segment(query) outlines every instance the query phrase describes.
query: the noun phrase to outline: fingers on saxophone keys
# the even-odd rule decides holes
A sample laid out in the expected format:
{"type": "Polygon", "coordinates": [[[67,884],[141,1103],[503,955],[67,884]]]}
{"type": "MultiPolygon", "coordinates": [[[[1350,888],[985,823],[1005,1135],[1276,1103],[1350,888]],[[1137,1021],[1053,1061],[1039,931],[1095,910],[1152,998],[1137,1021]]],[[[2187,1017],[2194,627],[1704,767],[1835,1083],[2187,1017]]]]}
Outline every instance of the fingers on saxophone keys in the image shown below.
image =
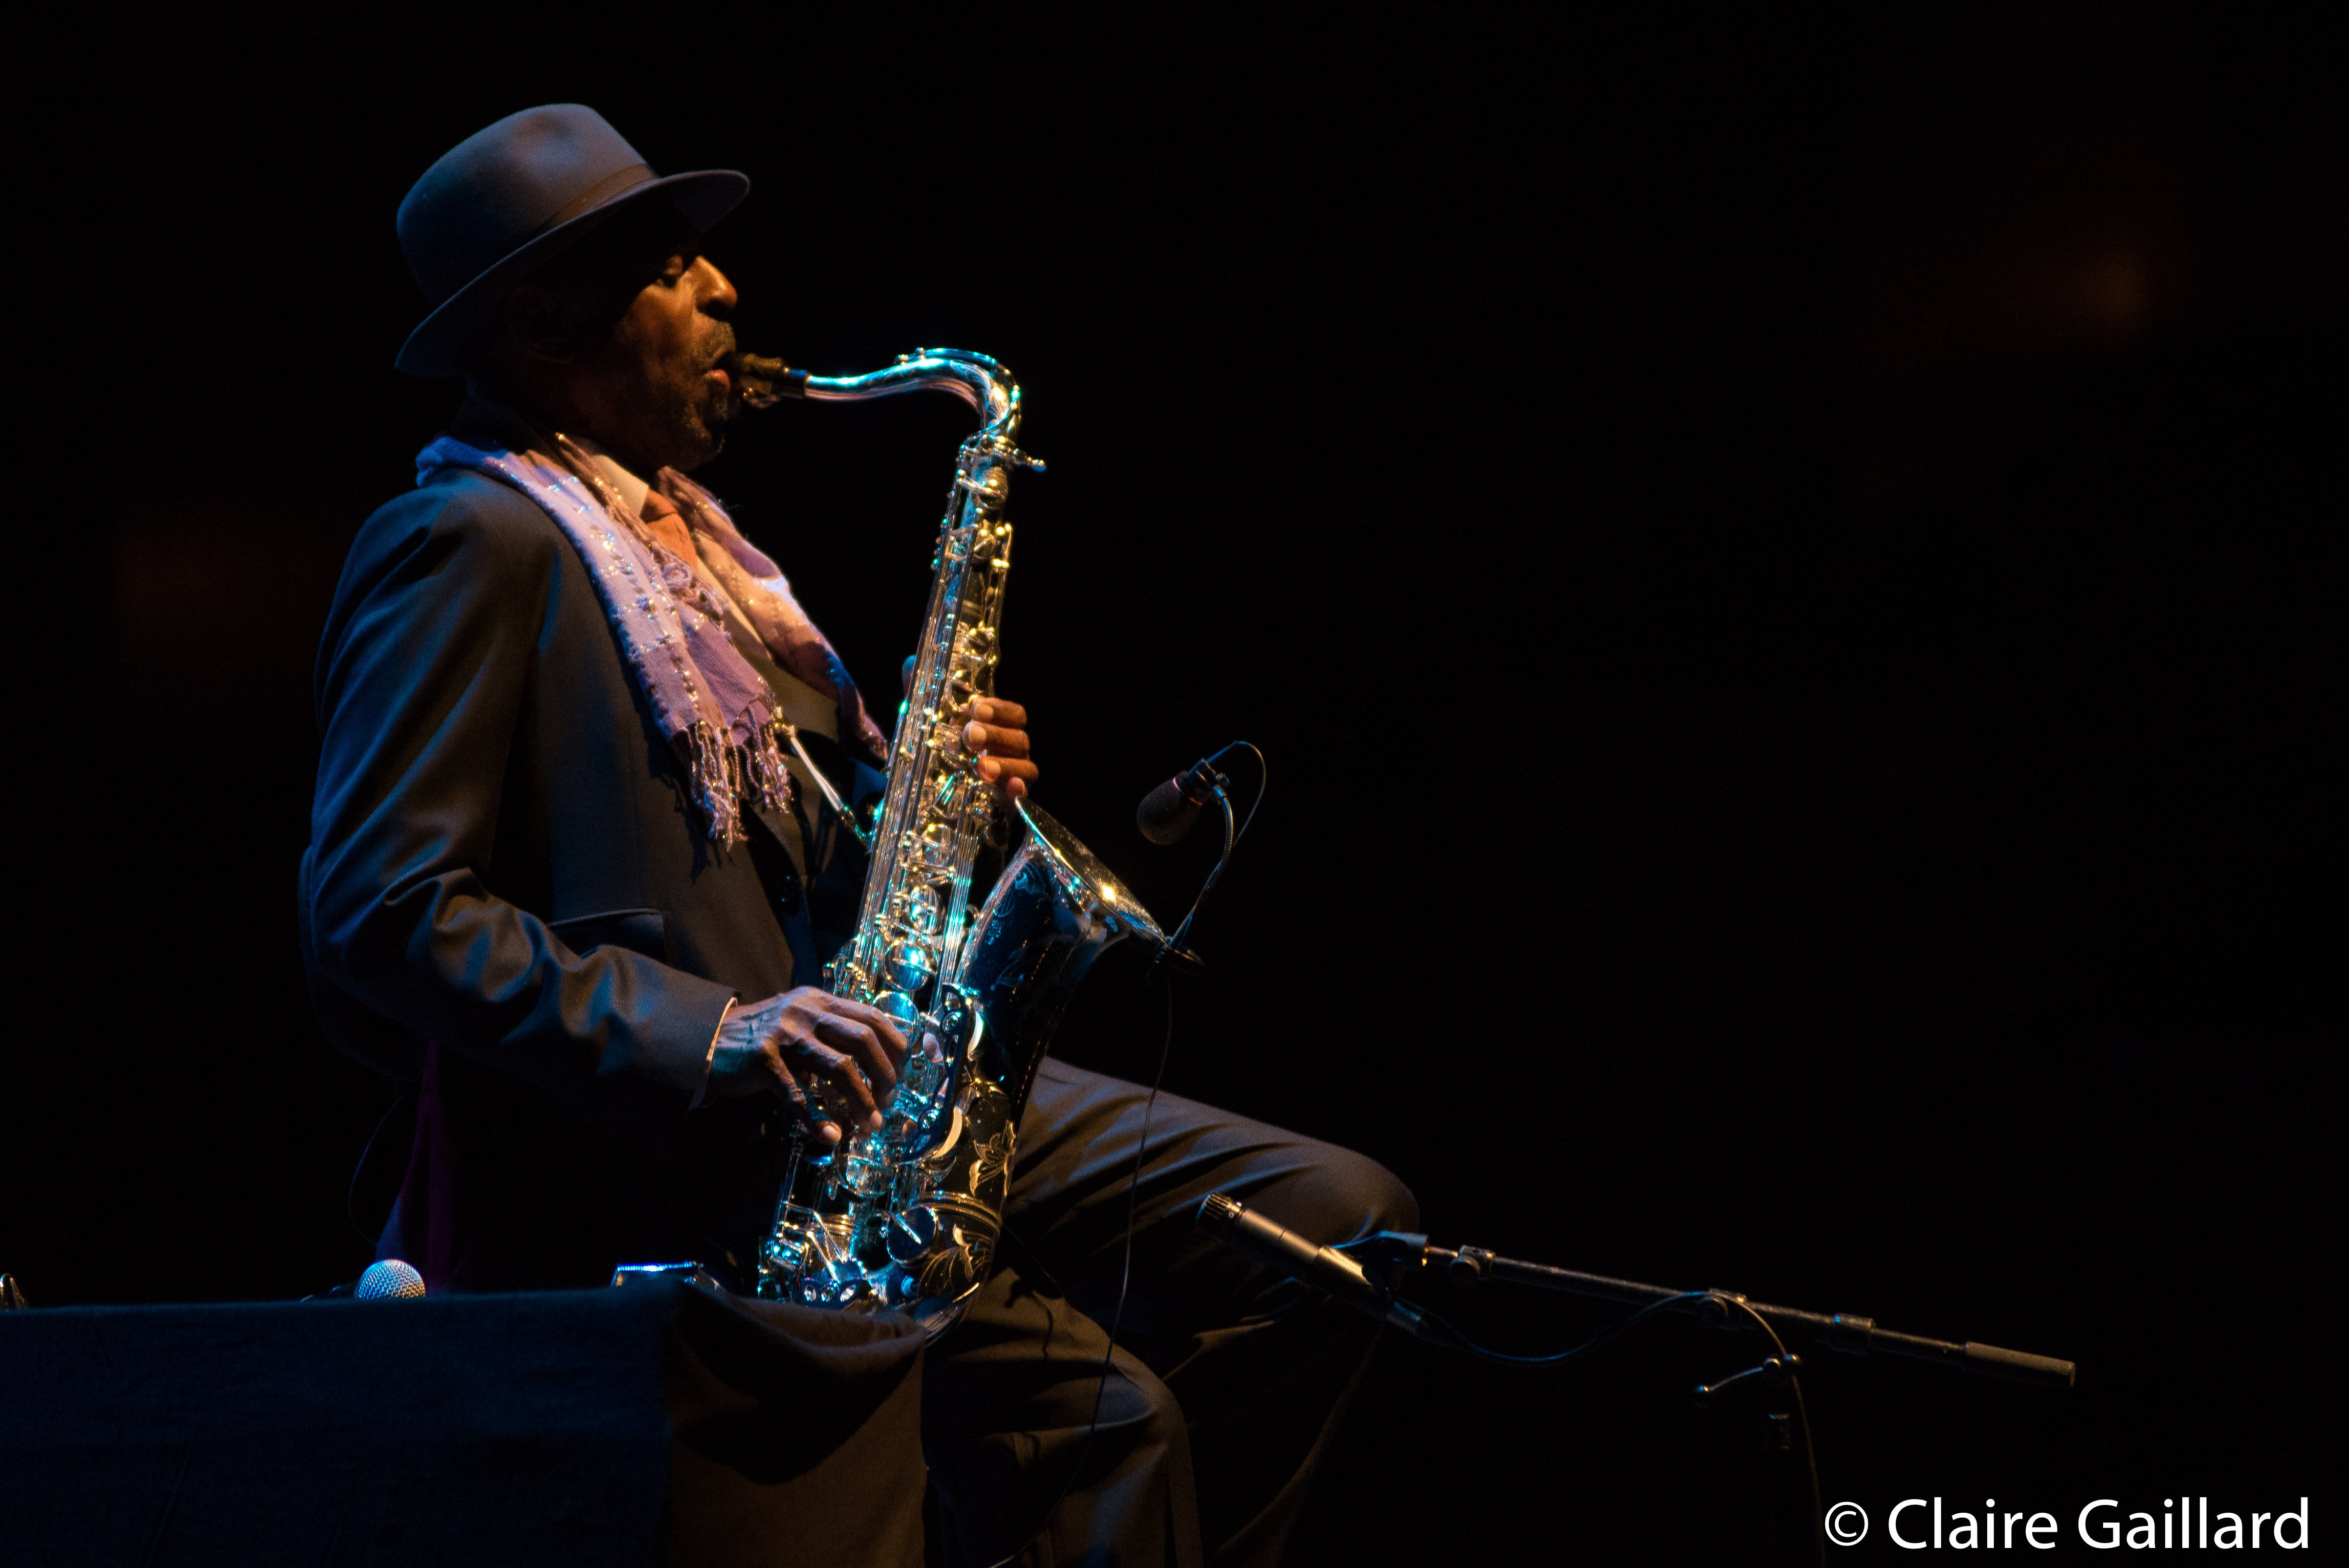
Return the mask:
{"type": "Polygon", "coordinates": [[[868,1132],[879,1132],[883,1123],[873,1091],[857,1062],[840,1051],[813,1043],[802,1047],[801,1058],[804,1070],[822,1081],[825,1092],[825,1105],[841,1121],[868,1132]]]}
{"type": "MultiPolygon", "coordinates": [[[[1019,756],[983,756],[979,760],[979,777],[992,784],[1000,784],[1009,788],[1014,780],[1023,784],[1032,784],[1036,779],[1036,764],[1019,756]]],[[[1012,791],[1012,798],[1019,798],[1019,791],[1012,791]]]]}
{"type": "MultiPolygon", "coordinates": [[[[867,1086],[865,1099],[874,1104],[886,1100],[897,1082],[896,1068],[890,1051],[884,1046],[877,1029],[853,1018],[834,1015],[827,1017],[820,1026],[820,1037],[860,1075],[860,1085],[867,1086]]],[[[902,1060],[902,1049],[895,1055],[902,1060]]]]}
{"type": "Polygon", "coordinates": [[[1029,737],[1024,729],[973,722],[964,726],[963,739],[968,749],[995,758],[1024,758],[1030,755],[1029,737]]]}
{"type": "Polygon", "coordinates": [[[998,697],[976,698],[965,707],[962,717],[988,725],[998,725],[1024,731],[1029,720],[1024,706],[998,697]]]}
{"type": "Polygon", "coordinates": [[[768,1057],[776,1082],[774,1088],[777,1096],[792,1113],[794,1119],[812,1128],[816,1137],[827,1145],[837,1141],[841,1135],[839,1128],[831,1121],[822,1118],[818,1111],[819,1100],[814,1091],[815,1075],[809,1066],[802,1064],[798,1076],[784,1063],[780,1050],[768,1057]]]}
{"type": "Polygon", "coordinates": [[[897,1070],[909,1053],[910,1045],[900,1024],[892,1016],[868,1005],[843,998],[833,998],[832,1004],[836,1012],[846,1019],[868,1029],[887,1056],[890,1070],[886,1080],[894,1085],[897,1070]]]}

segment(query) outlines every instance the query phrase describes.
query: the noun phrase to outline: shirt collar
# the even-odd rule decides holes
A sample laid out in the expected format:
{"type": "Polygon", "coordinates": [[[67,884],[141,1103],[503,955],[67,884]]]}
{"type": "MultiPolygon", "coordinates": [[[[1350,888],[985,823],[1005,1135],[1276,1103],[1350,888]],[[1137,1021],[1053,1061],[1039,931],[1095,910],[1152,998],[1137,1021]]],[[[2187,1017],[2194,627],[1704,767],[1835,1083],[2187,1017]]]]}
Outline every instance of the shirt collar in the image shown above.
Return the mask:
{"type": "Polygon", "coordinates": [[[573,436],[571,441],[587,455],[599,474],[612,486],[630,511],[641,516],[646,497],[650,488],[648,482],[620,464],[597,444],[585,437],[573,436]]]}

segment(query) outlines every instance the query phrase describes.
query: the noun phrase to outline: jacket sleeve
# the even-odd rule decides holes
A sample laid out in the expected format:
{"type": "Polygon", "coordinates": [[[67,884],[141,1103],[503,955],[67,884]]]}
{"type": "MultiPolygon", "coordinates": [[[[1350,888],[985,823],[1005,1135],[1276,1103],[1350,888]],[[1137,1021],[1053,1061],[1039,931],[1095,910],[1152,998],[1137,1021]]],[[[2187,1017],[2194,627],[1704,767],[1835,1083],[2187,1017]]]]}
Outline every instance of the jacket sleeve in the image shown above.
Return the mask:
{"type": "Polygon", "coordinates": [[[492,861],[503,781],[565,542],[527,503],[488,482],[459,482],[416,492],[371,517],[352,549],[322,646],[317,678],[322,750],[303,886],[303,926],[315,980],[411,1032],[520,1079],[581,1119],[636,1140],[667,1143],[704,1085],[711,1041],[733,991],[616,945],[576,954],[539,917],[492,894],[481,873],[492,861]]]}

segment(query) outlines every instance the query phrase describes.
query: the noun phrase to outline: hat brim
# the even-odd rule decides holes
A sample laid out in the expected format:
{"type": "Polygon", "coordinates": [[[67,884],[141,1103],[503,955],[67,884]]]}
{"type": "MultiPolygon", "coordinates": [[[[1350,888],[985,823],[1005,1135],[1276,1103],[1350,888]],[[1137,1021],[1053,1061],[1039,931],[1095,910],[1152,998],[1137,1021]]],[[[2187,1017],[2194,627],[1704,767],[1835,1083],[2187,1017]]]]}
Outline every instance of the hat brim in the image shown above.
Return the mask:
{"type": "Polygon", "coordinates": [[[735,170],[700,170],[647,181],[587,211],[538,233],[455,292],[412,331],[395,361],[396,369],[422,378],[460,375],[459,355],[467,341],[513,284],[621,212],[664,195],[682,216],[704,232],[732,211],[747,194],[750,181],[735,170]]]}

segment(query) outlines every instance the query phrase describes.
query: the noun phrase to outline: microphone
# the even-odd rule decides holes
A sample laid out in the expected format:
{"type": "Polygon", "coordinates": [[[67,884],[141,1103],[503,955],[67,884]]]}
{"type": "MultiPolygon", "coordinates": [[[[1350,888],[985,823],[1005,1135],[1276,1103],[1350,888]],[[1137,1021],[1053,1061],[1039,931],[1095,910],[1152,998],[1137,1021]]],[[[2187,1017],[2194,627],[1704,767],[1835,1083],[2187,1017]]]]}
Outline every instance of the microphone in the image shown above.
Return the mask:
{"type": "Polygon", "coordinates": [[[1212,1236],[1257,1263],[1314,1287],[1413,1336],[1449,1345],[1453,1337],[1425,1317],[1419,1308],[1372,1279],[1354,1260],[1332,1247],[1319,1246],[1252,1211],[1224,1193],[1211,1193],[1202,1202],[1196,1222],[1212,1236]]]}
{"type": "Polygon", "coordinates": [[[397,1299],[421,1298],[427,1295],[426,1285],[419,1272],[405,1261],[394,1258],[382,1260],[371,1264],[364,1271],[352,1293],[355,1299],[397,1299]]]}
{"type": "Polygon", "coordinates": [[[1190,831],[1204,807],[1227,787],[1230,780],[1204,758],[1189,769],[1157,786],[1143,799],[1136,810],[1136,824],[1144,838],[1162,846],[1175,844],[1190,831]]]}

